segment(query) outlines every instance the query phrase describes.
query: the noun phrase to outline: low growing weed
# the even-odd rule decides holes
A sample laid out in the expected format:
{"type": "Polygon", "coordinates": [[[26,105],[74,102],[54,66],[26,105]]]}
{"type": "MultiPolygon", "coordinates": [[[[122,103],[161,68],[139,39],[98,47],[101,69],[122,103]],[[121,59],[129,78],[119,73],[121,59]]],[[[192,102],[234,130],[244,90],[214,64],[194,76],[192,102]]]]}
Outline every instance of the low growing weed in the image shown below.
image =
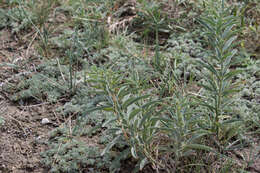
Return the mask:
{"type": "Polygon", "coordinates": [[[87,145],[82,141],[78,140],[79,136],[71,134],[68,127],[60,127],[53,131],[50,137],[49,145],[50,149],[46,151],[41,154],[42,158],[42,163],[49,167],[51,172],[55,173],[60,172],[83,172],[87,171],[90,172],[94,172],[94,170],[107,170],[111,162],[111,157],[108,155],[101,157],[100,155],[100,151],[99,147],[91,145],[87,145]]]}

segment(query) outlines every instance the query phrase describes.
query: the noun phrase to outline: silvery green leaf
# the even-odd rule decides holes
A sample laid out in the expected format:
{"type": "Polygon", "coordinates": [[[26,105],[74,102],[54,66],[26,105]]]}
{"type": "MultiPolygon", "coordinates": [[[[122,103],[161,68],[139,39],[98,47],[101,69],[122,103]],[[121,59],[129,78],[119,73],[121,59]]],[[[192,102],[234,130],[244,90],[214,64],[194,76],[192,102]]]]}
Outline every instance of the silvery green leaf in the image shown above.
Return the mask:
{"type": "Polygon", "coordinates": [[[105,148],[102,152],[101,155],[102,156],[108,152],[117,142],[120,138],[122,136],[119,135],[113,139],[105,148]]]}
{"type": "Polygon", "coordinates": [[[131,147],[131,152],[132,156],[136,159],[138,159],[138,158],[135,147],[131,147]]]}
{"type": "Polygon", "coordinates": [[[224,52],[228,50],[233,42],[234,41],[237,39],[237,36],[235,36],[231,37],[228,41],[227,40],[222,50],[224,52]]]}
{"type": "Polygon", "coordinates": [[[142,159],[142,161],[140,163],[140,170],[142,170],[147,163],[148,162],[147,158],[146,158],[142,159]]]}

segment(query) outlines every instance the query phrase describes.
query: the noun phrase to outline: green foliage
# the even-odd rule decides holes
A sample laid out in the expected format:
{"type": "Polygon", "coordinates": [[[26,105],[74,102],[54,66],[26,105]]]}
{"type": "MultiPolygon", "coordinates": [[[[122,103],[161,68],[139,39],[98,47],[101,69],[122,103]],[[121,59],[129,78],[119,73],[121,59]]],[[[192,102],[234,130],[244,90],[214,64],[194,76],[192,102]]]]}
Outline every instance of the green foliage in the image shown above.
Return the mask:
{"type": "Polygon", "coordinates": [[[64,67],[57,68],[58,64],[54,61],[50,61],[45,64],[38,66],[38,70],[42,73],[37,73],[29,72],[24,74],[17,77],[12,81],[8,82],[3,85],[3,90],[9,93],[13,93],[12,97],[11,95],[11,100],[17,102],[15,101],[20,101],[22,102],[27,100],[28,102],[31,97],[37,101],[42,101],[46,99],[50,102],[55,102],[60,98],[65,95],[68,90],[69,90],[69,86],[67,82],[62,79],[62,73],[68,73],[68,71],[67,67],[63,66],[64,67]]]}
{"type": "MultiPolygon", "coordinates": [[[[86,113],[98,110],[112,111],[114,115],[110,120],[106,121],[103,125],[103,127],[107,127],[107,125],[110,125],[109,131],[111,131],[114,138],[106,147],[102,153],[102,155],[108,153],[111,148],[115,145],[126,145],[132,149],[124,151],[125,155],[121,158],[127,158],[130,152],[135,158],[139,157],[144,159],[144,157],[140,147],[140,141],[144,145],[149,145],[149,142],[147,138],[151,138],[155,131],[147,128],[156,124],[152,123],[151,125],[146,124],[146,118],[150,119],[149,116],[154,113],[153,111],[156,107],[151,106],[157,103],[155,102],[151,102],[145,105],[142,100],[148,97],[148,95],[138,96],[138,83],[128,79],[126,82],[123,77],[116,73],[109,70],[99,70],[95,69],[90,75],[88,82],[90,82],[92,87],[96,88],[96,90],[105,95],[107,99],[99,103],[99,106],[86,110],[86,113]]],[[[117,161],[114,161],[112,167],[116,167],[115,164],[118,165],[118,161],[121,159],[117,159],[117,161]]],[[[138,79],[138,73],[137,76],[138,79]]]]}
{"type": "Polygon", "coordinates": [[[206,107],[208,112],[207,119],[206,124],[206,128],[217,135],[217,140],[221,141],[222,140],[229,141],[233,137],[241,133],[241,129],[243,128],[241,119],[236,118],[235,114],[232,111],[232,105],[237,99],[232,96],[239,91],[238,84],[231,81],[233,77],[242,72],[239,70],[231,70],[230,66],[234,64],[234,59],[237,52],[234,42],[237,38],[236,34],[238,33],[238,30],[234,29],[237,22],[237,18],[229,14],[229,9],[224,8],[224,3],[221,8],[217,10],[212,10],[211,15],[200,19],[199,22],[203,25],[206,30],[205,34],[208,38],[208,42],[213,50],[212,56],[206,59],[198,61],[198,65],[202,68],[204,68],[208,71],[204,75],[205,83],[200,83],[201,87],[207,91],[208,95],[205,97],[199,98],[199,104],[206,107]]]}
{"type": "Polygon", "coordinates": [[[34,27],[38,25],[41,30],[44,24],[48,19],[53,6],[58,1],[53,1],[49,0],[45,1],[37,1],[39,0],[33,1],[27,1],[19,0],[15,2],[8,2],[9,5],[14,7],[13,8],[7,9],[1,9],[0,14],[3,18],[6,21],[4,25],[6,26],[10,26],[12,28],[12,32],[16,32],[17,33],[21,31],[29,29],[33,26],[35,26],[34,27]]]}
{"type": "Polygon", "coordinates": [[[138,15],[137,19],[135,19],[136,26],[139,27],[143,28],[142,34],[144,38],[149,38],[149,35],[153,34],[155,39],[155,54],[152,63],[156,68],[158,71],[162,71],[162,63],[161,56],[159,52],[160,51],[159,38],[159,32],[164,33],[168,33],[170,32],[169,25],[169,19],[167,18],[167,14],[160,10],[162,4],[156,1],[140,1],[140,3],[138,15]]]}
{"type": "Polygon", "coordinates": [[[1,115],[0,117],[0,126],[4,125],[5,121],[5,120],[1,115]]]}
{"type": "Polygon", "coordinates": [[[54,102],[64,94],[66,90],[66,87],[63,86],[58,83],[53,79],[43,75],[35,75],[27,81],[29,83],[26,83],[30,86],[28,89],[24,90],[24,88],[20,88],[23,90],[12,97],[13,101],[24,100],[29,99],[27,98],[33,97],[38,100],[43,100],[45,96],[47,96],[47,100],[51,102],[54,102]],[[47,82],[42,82],[42,81],[46,81],[47,82]]]}
{"type": "MultiPolygon", "coordinates": [[[[234,6],[224,1],[175,1],[170,4],[165,1],[155,1],[137,0],[136,13],[130,26],[124,32],[110,33],[107,25],[108,17],[116,16],[113,5],[124,3],[117,1],[93,0],[84,2],[79,0],[61,1],[47,1],[8,1],[10,8],[0,9],[0,28],[8,26],[16,33],[32,29],[40,36],[39,53],[43,57],[56,57],[39,65],[33,70],[29,69],[27,74],[16,77],[1,84],[3,90],[13,95],[10,100],[22,103],[33,98],[40,102],[46,101],[55,102],[64,97],[67,103],[56,109],[66,117],[73,115],[75,124],[54,130],[49,140],[49,149],[42,154],[44,164],[49,167],[51,172],[118,172],[124,169],[126,163],[132,166],[132,172],[138,172],[150,166],[157,172],[207,172],[233,172],[235,161],[229,158],[228,151],[245,147],[250,139],[243,134],[249,131],[248,135],[259,135],[260,117],[259,99],[260,93],[259,75],[259,60],[248,53],[243,42],[250,38],[243,38],[251,27],[251,34],[258,37],[256,18],[251,21],[247,15],[252,2],[238,2],[234,6]],[[61,23],[53,31],[51,27],[56,17],[64,17],[61,23]],[[86,139],[94,144],[86,144],[86,139]],[[200,18],[196,22],[194,16],[200,18]]],[[[11,64],[14,71],[19,71],[16,64],[11,64]]]]}
{"type": "MultiPolygon", "coordinates": [[[[31,26],[31,22],[28,20],[26,16],[23,12],[19,7],[13,7],[15,8],[7,9],[1,9],[0,14],[1,18],[1,22],[5,22],[1,24],[1,27],[5,27],[9,26],[12,27],[12,32],[19,32],[21,30],[27,29],[31,26]]],[[[27,15],[31,15],[33,14],[29,14],[27,15]]]]}
{"type": "MultiPolygon", "coordinates": [[[[113,138],[103,151],[102,154],[108,153],[115,146],[122,145],[127,147],[127,150],[124,150],[124,158],[128,158],[130,153],[133,158],[140,160],[136,166],[136,171],[143,168],[147,163],[151,162],[156,169],[166,169],[169,171],[175,171],[180,163],[181,158],[189,156],[196,150],[200,150],[213,151],[213,149],[200,143],[200,138],[211,133],[210,131],[198,129],[196,125],[199,117],[194,115],[195,113],[192,107],[191,97],[187,96],[181,86],[179,86],[176,80],[174,84],[175,90],[173,96],[165,99],[160,99],[150,94],[144,94],[145,91],[139,81],[140,79],[138,71],[134,71],[126,80],[123,75],[108,69],[104,70],[93,68],[93,72],[89,74],[88,84],[104,95],[108,98],[101,101],[98,105],[86,110],[86,114],[93,111],[102,110],[111,112],[115,115],[104,123],[102,127],[107,127],[112,134],[113,138]],[[174,169],[166,168],[168,162],[174,165],[174,169]],[[166,153],[167,158],[164,157],[166,153]],[[164,161],[160,160],[164,158],[164,161]]],[[[118,165],[118,159],[112,163],[118,165]]]]}
{"type": "Polygon", "coordinates": [[[92,173],[94,169],[99,170],[104,170],[108,168],[111,163],[111,158],[107,155],[103,157],[100,157],[100,152],[99,148],[91,145],[87,145],[83,142],[77,140],[76,136],[71,136],[67,127],[55,129],[52,133],[50,137],[50,149],[40,154],[43,158],[42,163],[49,167],[51,172],[83,172],[87,171],[92,173]]]}
{"type": "Polygon", "coordinates": [[[167,13],[159,9],[162,7],[162,3],[161,3],[157,1],[147,1],[143,0],[139,2],[139,7],[138,5],[139,10],[138,17],[135,22],[141,27],[145,30],[143,30],[143,35],[147,37],[150,33],[154,33],[157,38],[158,34],[159,31],[168,33],[170,30],[167,24],[169,24],[169,20],[167,17],[167,13]]]}

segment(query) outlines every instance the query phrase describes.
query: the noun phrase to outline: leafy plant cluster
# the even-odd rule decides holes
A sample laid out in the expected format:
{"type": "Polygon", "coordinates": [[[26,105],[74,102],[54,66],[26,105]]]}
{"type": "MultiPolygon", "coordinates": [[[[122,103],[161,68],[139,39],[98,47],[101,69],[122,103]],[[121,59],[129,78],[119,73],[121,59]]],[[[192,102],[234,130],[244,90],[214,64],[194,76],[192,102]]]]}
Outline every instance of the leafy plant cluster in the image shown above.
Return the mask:
{"type": "MultiPolygon", "coordinates": [[[[230,14],[230,9],[226,8],[223,0],[219,10],[213,10],[208,13],[206,17],[202,17],[199,21],[205,29],[204,36],[208,39],[207,44],[212,48],[210,54],[196,61],[196,65],[204,70],[202,80],[198,84],[203,93],[191,97],[190,93],[185,90],[185,83],[180,85],[178,76],[174,76],[174,70],[172,75],[174,86],[174,94],[167,97],[159,98],[153,93],[146,92],[139,84],[139,75],[138,70],[127,78],[108,70],[109,75],[105,73],[90,76],[89,82],[94,82],[94,87],[101,90],[106,94],[108,98],[107,102],[102,102],[101,106],[88,111],[98,110],[111,111],[115,114],[115,118],[108,121],[104,124],[116,122],[116,126],[111,128],[114,135],[114,139],[107,146],[102,154],[104,154],[116,144],[126,144],[128,147],[125,151],[138,160],[137,169],[142,169],[149,162],[153,164],[154,169],[158,170],[165,169],[171,172],[179,171],[179,161],[201,150],[212,152],[221,157],[227,151],[236,149],[248,144],[243,135],[244,121],[236,113],[232,107],[238,98],[232,96],[236,93],[240,91],[239,83],[233,82],[233,78],[242,71],[229,68],[237,62],[236,58],[237,50],[234,42],[237,38],[238,31],[235,27],[237,24],[237,18],[230,14]],[[211,141],[205,143],[205,139],[211,141]]],[[[158,66],[153,64],[156,72],[158,66]]],[[[163,78],[162,82],[157,85],[163,85],[163,78]]],[[[160,68],[159,73],[162,72],[160,68]]]]}
{"type": "Polygon", "coordinates": [[[2,87],[3,90],[9,93],[14,93],[10,99],[15,102],[22,102],[31,100],[35,100],[37,102],[41,102],[44,100],[51,102],[56,102],[67,94],[68,96],[69,86],[67,79],[63,80],[61,74],[64,73],[68,73],[68,68],[65,66],[60,66],[60,68],[57,68],[57,62],[49,62],[38,66],[39,73],[31,72],[28,73],[15,78],[10,81],[5,83],[2,87]]]}
{"type": "MultiPolygon", "coordinates": [[[[239,37],[250,21],[245,21],[244,14],[250,3],[233,7],[224,1],[199,1],[197,5],[186,1],[174,1],[171,7],[167,7],[164,2],[150,1],[137,1],[137,17],[132,20],[133,25],[124,31],[111,33],[105,23],[107,16],[113,17],[114,1],[68,1],[62,3],[47,1],[46,10],[56,9],[55,14],[61,13],[69,18],[68,27],[54,37],[45,26],[49,16],[44,15],[40,22],[33,16],[38,14],[20,1],[14,4],[14,8],[8,10],[20,11],[22,24],[18,25],[21,29],[28,24],[37,31],[43,44],[39,53],[44,57],[53,58],[38,66],[36,70],[18,80],[18,85],[10,82],[3,88],[10,93],[15,93],[12,97],[12,101],[22,101],[33,98],[39,101],[57,102],[61,98],[71,99],[57,110],[68,116],[76,114],[75,123],[72,127],[65,126],[54,130],[49,142],[49,150],[42,153],[43,163],[53,172],[93,172],[102,171],[117,172],[121,170],[126,161],[130,162],[132,172],[137,172],[149,167],[158,172],[176,172],[209,171],[228,172],[242,170],[243,168],[235,166],[235,160],[229,157],[229,153],[248,146],[252,140],[248,133],[259,136],[260,118],[259,111],[259,60],[253,60],[247,52],[239,37]],[[95,136],[99,139],[95,146],[84,143],[81,139],[94,140],[95,136]],[[54,51],[53,46],[58,50],[59,54],[57,58],[52,57],[50,52],[54,51]],[[187,22],[193,22],[192,28],[183,28],[178,25],[187,26],[187,22]],[[194,21],[187,21],[186,16],[189,20],[195,16],[194,21]],[[211,166],[218,163],[221,168],[211,166]],[[159,41],[166,38],[163,44],[159,41]],[[194,11],[188,7],[196,7],[194,11]],[[166,16],[172,16],[173,20],[166,16]]],[[[256,24],[251,20],[251,28],[257,29],[256,24]]],[[[12,20],[4,16],[0,20],[12,20]]]]}
{"type": "Polygon", "coordinates": [[[111,157],[108,155],[104,157],[100,157],[100,149],[96,146],[88,145],[82,141],[77,140],[77,135],[69,132],[68,128],[58,128],[51,132],[50,143],[49,147],[52,148],[41,154],[42,158],[42,163],[49,167],[51,172],[91,172],[97,172],[97,170],[101,170],[100,171],[108,169],[111,162],[111,157]]]}
{"type": "Polygon", "coordinates": [[[19,33],[20,31],[24,31],[30,29],[34,27],[38,26],[38,28],[42,29],[44,23],[46,23],[49,17],[48,15],[49,15],[53,6],[57,1],[49,1],[51,0],[43,1],[30,1],[16,0],[18,1],[13,1],[1,2],[4,4],[5,2],[7,7],[13,7],[11,8],[2,9],[0,10],[1,22],[1,28],[4,27],[8,27],[12,28],[12,32],[15,33],[19,33]]]}

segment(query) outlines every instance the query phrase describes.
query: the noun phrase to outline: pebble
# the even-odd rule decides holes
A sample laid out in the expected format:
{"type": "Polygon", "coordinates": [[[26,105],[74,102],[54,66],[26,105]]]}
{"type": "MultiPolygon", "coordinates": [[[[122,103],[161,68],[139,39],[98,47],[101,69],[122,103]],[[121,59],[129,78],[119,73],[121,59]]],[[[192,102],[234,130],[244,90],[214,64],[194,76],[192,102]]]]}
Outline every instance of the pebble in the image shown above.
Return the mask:
{"type": "Polygon", "coordinates": [[[47,118],[43,118],[41,122],[41,124],[45,125],[46,124],[50,123],[49,119],[47,118]]]}

